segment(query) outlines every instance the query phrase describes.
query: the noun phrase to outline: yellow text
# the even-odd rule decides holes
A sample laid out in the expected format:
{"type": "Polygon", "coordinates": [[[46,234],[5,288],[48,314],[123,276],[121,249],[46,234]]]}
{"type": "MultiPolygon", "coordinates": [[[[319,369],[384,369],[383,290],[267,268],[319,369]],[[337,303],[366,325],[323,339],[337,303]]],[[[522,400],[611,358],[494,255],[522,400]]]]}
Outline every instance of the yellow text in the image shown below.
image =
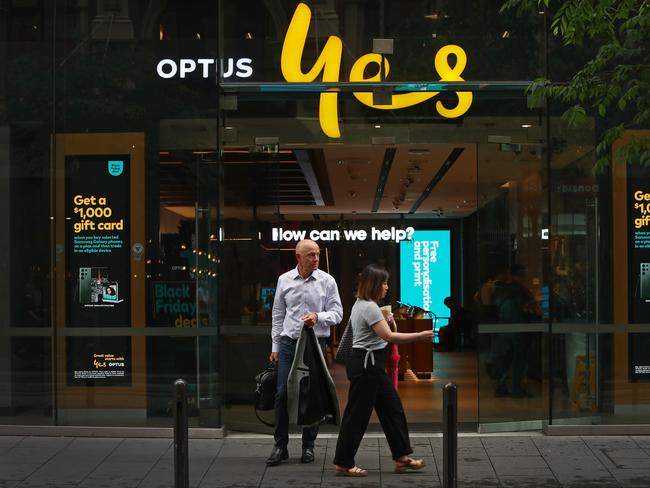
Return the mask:
{"type": "MultiPolygon", "coordinates": [[[[284,40],[281,56],[281,69],[286,82],[313,82],[322,73],[322,82],[339,82],[343,43],[340,38],[333,35],[329,37],[316,61],[309,71],[303,72],[301,64],[311,18],[311,11],[306,4],[300,3],[295,11],[284,40]]],[[[438,51],[434,59],[434,65],[441,81],[464,81],[461,75],[467,64],[466,52],[458,45],[446,45],[438,51]],[[454,66],[450,67],[449,58],[452,54],[457,59],[454,66]]],[[[341,134],[338,119],[338,94],[334,88],[320,94],[319,115],[321,129],[328,137],[339,138],[341,134]]],[[[435,97],[439,92],[408,93],[393,95],[391,103],[386,105],[374,105],[371,92],[354,92],[355,99],[368,107],[384,110],[394,110],[413,106],[435,97]]],[[[380,66],[382,58],[381,54],[371,53],[362,56],[354,62],[350,72],[349,81],[369,83],[382,82],[380,66]],[[368,66],[374,64],[378,72],[374,75],[364,79],[364,72],[368,66]]],[[[473,96],[471,92],[455,92],[459,101],[455,107],[447,108],[439,100],[436,104],[436,109],[440,115],[446,118],[456,118],[465,114],[472,104],[473,96]]],[[[383,71],[387,77],[391,68],[388,59],[384,58],[383,71]]]]}

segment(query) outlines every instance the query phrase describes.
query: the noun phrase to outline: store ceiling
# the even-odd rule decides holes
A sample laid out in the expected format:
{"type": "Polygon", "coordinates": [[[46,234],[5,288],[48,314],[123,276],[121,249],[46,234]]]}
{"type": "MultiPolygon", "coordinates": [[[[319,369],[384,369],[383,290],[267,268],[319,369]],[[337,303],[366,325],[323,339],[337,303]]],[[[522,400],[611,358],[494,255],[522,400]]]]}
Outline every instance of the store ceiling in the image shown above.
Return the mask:
{"type": "Polygon", "coordinates": [[[476,209],[476,151],[474,145],[440,144],[420,144],[387,146],[367,145],[324,145],[312,148],[311,153],[319,152],[322,156],[328,179],[318,181],[332,194],[332,204],[319,206],[309,205],[281,205],[279,210],[282,215],[308,215],[317,214],[322,218],[337,218],[342,214],[412,214],[433,213],[440,216],[462,217],[471,213],[476,209]],[[442,174],[441,169],[447,161],[448,172],[442,174]],[[438,180],[434,179],[438,174],[442,175],[438,180]]]}
{"type": "MultiPolygon", "coordinates": [[[[506,130],[505,125],[519,126],[526,121],[506,118],[467,119],[462,129],[451,127],[436,127],[429,137],[450,142],[373,144],[359,144],[287,142],[279,146],[275,152],[264,152],[256,145],[226,145],[224,153],[225,213],[227,217],[247,220],[275,215],[290,219],[337,220],[343,215],[383,218],[404,215],[450,218],[462,218],[470,215],[510,185],[540,171],[547,162],[540,143],[528,139],[526,131],[506,130]],[[492,134],[508,134],[514,144],[488,142],[492,134]]],[[[205,126],[211,121],[189,120],[173,120],[161,125],[161,146],[171,150],[161,151],[160,197],[162,206],[179,215],[192,219],[197,185],[196,160],[215,160],[217,151],[182,149],[202,134],[206,137],[217,129],[205,126]]],[[[580,139],[573,145],[568,144],[552,155],[553,167],[564,167],[585,156],[593,147],[580,139]]],[[[279,141],[310,139],[304,134],[299,137],[286,130],[286,120],[278,123],[279,141]]],[[[255,139],[240,131],[238,140],[255,139]]],[[[262,128],[245,126],[258,135],[262,128]]],[[[264,134],[274,125],[267,121],[264,134]]],[[[215,186],[219,178],[215,172],[213,176],[215,186]]],[[[399,126],[392,131],[399,134],[399,126]]]]}

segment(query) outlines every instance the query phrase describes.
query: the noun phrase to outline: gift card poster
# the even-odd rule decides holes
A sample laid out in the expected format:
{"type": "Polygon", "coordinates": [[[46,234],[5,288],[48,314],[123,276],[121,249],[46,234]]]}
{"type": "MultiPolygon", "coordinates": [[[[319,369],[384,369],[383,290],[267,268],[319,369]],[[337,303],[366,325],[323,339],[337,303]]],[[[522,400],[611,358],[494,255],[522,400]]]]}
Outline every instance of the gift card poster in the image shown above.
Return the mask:
{"type": "MultiPolygon", "coordinates": [[[[629,323],[634,324],[650,324],[650,170],[637,164],[628,164],[627,169],[628,246],[628,286],[629,294],[628,309],[629,323]]],[[[650,381],[650,333],[644,332],[628,334],[628,343],[629,377],[631,381],[650,381]]]]}
{"type": "MultiPolygon", "coordinates": [[[[130,291],[130,221],[130,176],[128,155],[81,155],[65,157],[66,273],[66,327],[131,327],[130,291]]],[[[106,337],[100,336],[66,337],[67,384],[71,386],[126,386],[131,384],[131,337],[106,337]]]]}
{"type": "Polygon", "coordinates": [[[129,224],[129,200],[130,188],[128,155],[114,156],[66,156],[66,274],[68,279],[66,323],[68,327],[111,326],[130,327],[130,306],[129,301],[130,285],[129,224]]]}
{"type": "Polygon", "coordinates": [[[451,292],[451,230],[417,230],[412,234],[411,241],[400,241],[400,302],[433,312],[439,317],[449,317],[449,310],[443,303],[445,297],[450,296],[451,292]]]}

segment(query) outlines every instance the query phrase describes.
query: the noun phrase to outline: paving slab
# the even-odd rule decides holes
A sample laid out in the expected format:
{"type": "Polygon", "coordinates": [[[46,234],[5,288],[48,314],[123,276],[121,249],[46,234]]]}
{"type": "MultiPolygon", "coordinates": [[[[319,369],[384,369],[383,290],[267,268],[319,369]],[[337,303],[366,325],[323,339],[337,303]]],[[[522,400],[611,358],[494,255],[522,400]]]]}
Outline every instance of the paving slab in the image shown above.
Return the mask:
{"type": "Polygon", "coordinates": [[[24,436],[0,436],[0,453],[7,449],[8,449],[16,445],[24,439],[24,436]]]}
{"type": "Polygon", "coordinates": [[[266,466],[263,462],[253,462],[249,459],[243,457],[231,458],[223,458],[219,457],[215,461],[209,468],[202,479],[199,486],[202,488],[223,488],[231,486],[259,486],[265,474],[266,466]]]}
{"type": "Polygon", "coordinates": [[[515,437],[496,436],[494,437],[487,437],[481,438],[482,444],[490,456],[506,456],[510,457],[529,456],[539,456],[539,451],[532,438],[519,436],[515,437]]]}
{"type": "Polygon", "coordinates": [[[78,486],[91,472],[95,470],[124,439],[104,438],[77,438],[68,444],[26,479],[20,486],[36,488],[50,486],[78,486]]]}
{"type": "Polygon", "coordinates": [[[13,481],[22,481],[26,479],[39,469],[52,458],[74,440],[73,438],[50,438],[24,437],[16,443],[13,438],[6,444],[12,443],[11,447],[5,449],[0,458],[0,481],[6,482],[13,481]]]}
{"type": "Polygon", "coordinates": [[[86,477],[80,485],[80,488],[99,488],[105,484],[116,487],[137,487],[149,472],[170,447],[172,442],[166,439],[125,439],[105,460],[105,461],[86,477]]]}
{"type": "Polygon", "coordinates": [[[551,487],[561,486],[557,480],[553,477],[535,476],[503,476],[499,478],[500,484],[499,486],[506,487],[528,488],[551,487]]]}

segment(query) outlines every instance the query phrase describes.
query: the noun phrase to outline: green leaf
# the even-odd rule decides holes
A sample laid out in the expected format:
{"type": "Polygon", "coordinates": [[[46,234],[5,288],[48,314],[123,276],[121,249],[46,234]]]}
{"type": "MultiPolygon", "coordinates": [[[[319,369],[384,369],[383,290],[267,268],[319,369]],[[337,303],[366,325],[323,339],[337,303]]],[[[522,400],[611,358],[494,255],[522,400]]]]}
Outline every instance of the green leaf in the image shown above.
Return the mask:
{"type": "Polygon", "coordinates": [[[580,124],[586,120],[586,112],[584,108],[579,105],[575,105],[564,112],[562,118],[567,122],[569,126],[576,126],[580,124]]]}

